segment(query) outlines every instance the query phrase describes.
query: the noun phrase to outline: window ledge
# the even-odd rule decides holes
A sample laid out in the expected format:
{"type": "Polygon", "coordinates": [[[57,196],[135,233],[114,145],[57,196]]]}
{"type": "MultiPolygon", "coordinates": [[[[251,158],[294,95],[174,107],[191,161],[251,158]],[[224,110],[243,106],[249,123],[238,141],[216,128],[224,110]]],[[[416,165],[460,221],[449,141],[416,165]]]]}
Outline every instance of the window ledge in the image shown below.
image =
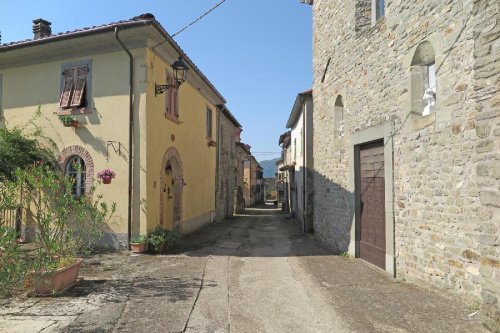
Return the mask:
{"type": "Polygon", "coordinates": [[[426,116],[424,116],[417,114],[413,113],[412,120],[412,130],[419,130],[424,128],[436,122],[436,113],[435,111],[430,114],[426,116]]]}
{"type": "Polygon", "coordinates": [[[88,114],[93,114],[91,113],[96,112],[96,108],[80,108],[74,107],[76,108],[66,109],[60,109],[56,112],[57,114],[62,116],[65,115],[73,115],[88,114]]]}
{"type": "Polygon", "coordinates": [[[180,123],[179,118],[168,114],[165,114],[165,119],[169,120],[177,124],[178,126],[181,122],[180,123]]]}

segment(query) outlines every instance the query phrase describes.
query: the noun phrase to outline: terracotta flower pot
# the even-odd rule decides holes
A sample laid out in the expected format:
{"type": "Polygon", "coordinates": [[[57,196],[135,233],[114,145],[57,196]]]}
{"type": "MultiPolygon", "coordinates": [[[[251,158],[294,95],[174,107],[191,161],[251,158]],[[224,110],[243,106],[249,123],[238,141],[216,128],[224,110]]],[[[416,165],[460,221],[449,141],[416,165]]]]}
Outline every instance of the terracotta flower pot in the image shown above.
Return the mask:
{"type": "Polygon", "coordinates": [[[112,177],[108,176],[104,176],[102,177],[101,177],[103,184],[110,184],[112,180],[112,177]]]}
{"type": "Polygon", "coordinates": [[[80,122],[77,120],[72,120],[71,122],[71,126],[75,128],[79,127],[80,122]]]}
{"type": "Polygon", "coordinates": [[[74,263],[66,267],[61,268],[53,272],[47,273],[35,273],[34,294],[36,296],[47,296],[61,293],[71,287],[76,283],[80,268],[83,259],[79,258],[74,263]]]}
{"type": "Polygon", "coordinates": [[[141,253],[145,251],[145,243],[130,243],[131,251],[134,253],[141,253]]]}

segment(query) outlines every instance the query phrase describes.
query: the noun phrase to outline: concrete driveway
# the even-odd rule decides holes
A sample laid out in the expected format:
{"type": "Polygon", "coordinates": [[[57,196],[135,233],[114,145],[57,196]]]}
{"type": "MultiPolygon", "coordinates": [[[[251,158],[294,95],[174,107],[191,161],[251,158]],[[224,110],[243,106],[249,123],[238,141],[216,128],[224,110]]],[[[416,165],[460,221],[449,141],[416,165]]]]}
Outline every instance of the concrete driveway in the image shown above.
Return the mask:
{"type": "Polygon", "coordinates": [[[131,255],[126,252],[96,255],[86,260],[81,272],[82,281],[63,296],[51,298],[21,298],[0,301],[0,332],[267,332],[485,332],[481,324],[481,313],[469,317],[474,310],[456,301],[406,283],[398,282],[377,268],[360,260],[332,255],[318,246],[312,237],[301,234],[296,226],[271,206],[262,206],[219,224],[214,224],[184,239],[174,253],[167,255],[131,255]]]}

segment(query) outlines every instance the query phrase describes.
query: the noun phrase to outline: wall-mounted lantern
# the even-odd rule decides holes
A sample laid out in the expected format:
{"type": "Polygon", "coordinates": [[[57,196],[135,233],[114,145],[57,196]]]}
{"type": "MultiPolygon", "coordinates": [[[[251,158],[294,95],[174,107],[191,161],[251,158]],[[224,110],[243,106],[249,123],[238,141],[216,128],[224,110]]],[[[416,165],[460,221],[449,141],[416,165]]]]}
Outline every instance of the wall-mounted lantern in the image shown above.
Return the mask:
{"type": "Polygon", "coordinates": [[[188,67],[184,62],[181,56],[180,58],[179,56],[178,60],[173,63],[172,66],[174,72],[175,82],[174,84],[167,84],[159,85],[155,83],[155,97],[159,94],[161,94],[168,90],[168,89],[177,88],[185,81],[189,68],[188,67]]]}

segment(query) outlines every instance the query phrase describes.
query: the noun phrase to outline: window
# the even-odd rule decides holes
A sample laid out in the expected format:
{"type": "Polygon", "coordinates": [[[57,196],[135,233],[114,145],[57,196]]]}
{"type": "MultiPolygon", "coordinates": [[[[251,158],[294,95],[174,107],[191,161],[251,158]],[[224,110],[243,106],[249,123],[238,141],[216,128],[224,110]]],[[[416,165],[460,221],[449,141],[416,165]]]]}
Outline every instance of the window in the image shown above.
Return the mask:
{"type": "Polygon", "coordinates": [[[429,41],[423,41],[417,48],[413,57],[410,69],[410,80],[411,110],[413,114],[424,116],[429,115],[435,111],[435,106],[437,97],[436,92],[437,81],[436,77],[435,54],[433,48],[429,41]]]}
{"type": "Polygon", "coordinates": [[[207,108],[206,113],[206,130],[207,138],[212,138],[212,110],[209,108],[207,108]]]}
{"type": "Polygon", "coordinates": [[[354,28],[356,33],[360,34],[367,30],[372,26],[375,25],[378,20],[385,16],[385,0],[355,0],[355,23],[354,28]]]}
{"type": "MultiPolygon", "coordinates": [[[[173,120],[177,120],[179,116],[178,89],[177,87],[172,87],[165,92],[166,103],[166,107],[165,116],[173,120]]],[[[166,78],[166,84],[175,86],[176,84],[175,78],[167,73],[166,78]]]]}
{"type": "Polygon", "coordinates": [[[294,138],[293,146],[294,152],[294,161],[293,161],[294,163],[297,159],[297,149],[296,138],[294,138]]]}
{"type": "Polygon", "coordinates": [[[341,95],[338,95],[335,102],[334,111],[334,133],[336,137],[341,137],[343,136],[344,128],[344,109],[342,97],[341,95]]]}
{"type": "Polygon", "coordinates": [[[62,89],[59,102],[59,106],[64,109],[79,108],[89,107],[90,102],[89,95],[90,77],[90,63],[83,63],[85,64],[67,65],[63,66],[62,73],[62,89]]]}
{"type": "Polygon", "coordinates": [[[381,18],[385,15],[385,1],[383,0],[372,0],[372,9],[374,16],[374,20],[375,22],[381,18]]]}
{"type": "Polygon", "coordinates": [[[65,175],[71,178],[73,182],[72,190],[72,194],[76,197],[80,197],[80,196],[85,194],[85,182],[86,166],[84,160],[79,156],[75,155],[70,157],[66,163],[65,168],[65,175]]]}

